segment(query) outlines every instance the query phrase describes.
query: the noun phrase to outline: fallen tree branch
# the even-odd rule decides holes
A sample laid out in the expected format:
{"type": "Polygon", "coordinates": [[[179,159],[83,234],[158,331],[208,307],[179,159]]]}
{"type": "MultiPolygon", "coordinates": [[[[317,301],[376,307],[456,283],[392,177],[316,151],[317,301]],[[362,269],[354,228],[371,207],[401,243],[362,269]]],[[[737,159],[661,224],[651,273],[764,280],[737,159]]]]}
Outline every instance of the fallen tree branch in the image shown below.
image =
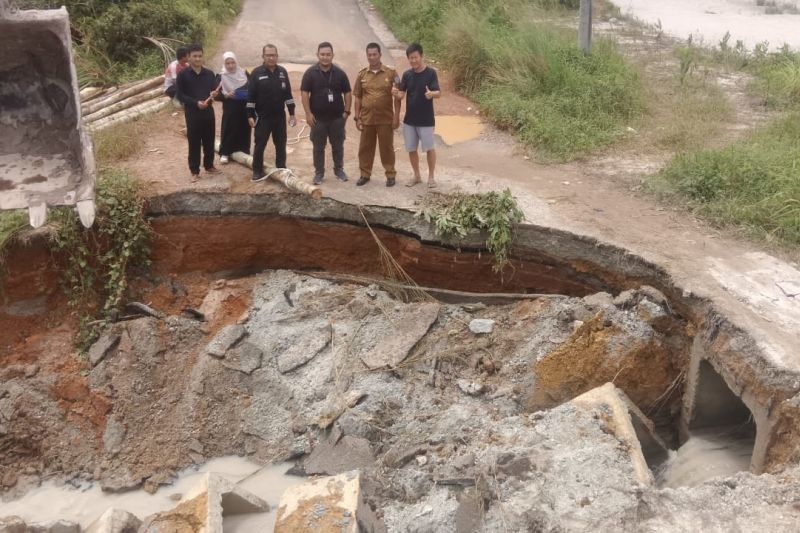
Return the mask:
{"type": "Polygon", "coordinates": [[[564,297],[563,295],[551,294],[496,293],[478,293],[418,286],[412,286],[385,279],[326,272],[311,272],[295,271],[299,274],[334,281],[342,281],[365,285],[375,284],[397,290],[412,290],[421,291],[444,303],[482,303],[490,305],[506,304],[521,300],[533,300],[545,298],[559,299],[564,297]]]}

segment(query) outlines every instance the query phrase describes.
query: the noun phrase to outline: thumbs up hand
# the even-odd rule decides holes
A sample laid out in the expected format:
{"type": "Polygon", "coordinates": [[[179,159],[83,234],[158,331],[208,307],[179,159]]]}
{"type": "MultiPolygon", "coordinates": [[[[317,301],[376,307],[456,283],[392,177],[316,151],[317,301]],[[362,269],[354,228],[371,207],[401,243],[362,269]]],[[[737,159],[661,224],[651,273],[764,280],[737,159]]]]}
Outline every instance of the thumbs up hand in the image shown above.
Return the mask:
{"type": "Polygon", "coordinates": [[[425,98],[429,100],[430,100],[434,98],[434,92],[430,91],[429,87],[426,84],[425,91],[425,98]]]}

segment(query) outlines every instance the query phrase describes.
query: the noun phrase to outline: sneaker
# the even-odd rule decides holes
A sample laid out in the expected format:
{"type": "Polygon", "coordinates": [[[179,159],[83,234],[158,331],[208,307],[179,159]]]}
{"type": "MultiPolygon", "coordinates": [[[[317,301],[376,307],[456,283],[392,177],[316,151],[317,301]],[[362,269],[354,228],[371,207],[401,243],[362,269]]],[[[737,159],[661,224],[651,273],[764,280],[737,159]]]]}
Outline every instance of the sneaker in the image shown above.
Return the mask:
{"type": "Polygon", "coordinates": [[[345,172],[342,168],[340,168],[334,170],[334,175],[335,173],[336,178],[343,182],[347,182],[349,178],[345,172]]]}
{"type": "Polygon", "coordinates": [[[356,185],[358,186],[362,186],[369,182],[370,180],[370,178],[369,177],[361,176],[357,182],[356,185]]]}
{"type": "Polygon", "coordinates": [[[211,166],[213,167],[206,168],[205,171],[210,174],[216,174],[221,173],[221,171],[215,167],[211,166]]]}
{"type": "Polygon", "coordinates": [[[387,177],[386,183],[386,187],[392,187],[395,185],[396,181],[395,177],[387,177]]]}
{"type": "Polygon", "coordinates": [[[223,164],[228,164],[229,160],[229,157],[224,155],[220,157],[220,163],[223,164]]]}
{"type": "Polygon", "coordinates": [[[251,177],[251,182],[259,182],[263,181],[267,179],[267,176],[262,174],[253,174],[252,179],[251,177]]]}
{"type": "Polygon", "coordinates": [[[320,185],[322,182],[324,178],[324,175],[318,173],[314,175],[313,182],[314,185],[320,185]]]}

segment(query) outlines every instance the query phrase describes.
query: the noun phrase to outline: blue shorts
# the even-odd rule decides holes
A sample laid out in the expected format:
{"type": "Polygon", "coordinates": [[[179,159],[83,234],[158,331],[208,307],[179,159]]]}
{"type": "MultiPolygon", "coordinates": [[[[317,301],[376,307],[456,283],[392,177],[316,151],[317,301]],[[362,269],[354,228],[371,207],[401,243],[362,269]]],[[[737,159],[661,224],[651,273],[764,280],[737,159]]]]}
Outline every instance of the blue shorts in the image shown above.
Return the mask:
{"type": "Polygon", "coordinates": [[[422,152],[427,152],[434,149],[434,127],[421,127],[403,124],[403,133],[405,144],[406,152],[416,152],[421,144],[422,152]]]}

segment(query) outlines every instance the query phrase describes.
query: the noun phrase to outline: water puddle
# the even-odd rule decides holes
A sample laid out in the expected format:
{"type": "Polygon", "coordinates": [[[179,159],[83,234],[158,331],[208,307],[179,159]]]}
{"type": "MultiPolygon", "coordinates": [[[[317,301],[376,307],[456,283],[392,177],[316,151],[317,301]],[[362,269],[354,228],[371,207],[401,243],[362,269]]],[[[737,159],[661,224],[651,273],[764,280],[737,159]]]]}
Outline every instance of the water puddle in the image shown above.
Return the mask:
{"type": "Polygon", "coordinates": [[[749,470],[754,442],[752,437],[742,436],[716,429],[692,431],[689,439],[676,451],[672,451],[659,476],[659,486],[673,488],[684,486],[690,487],[698,485],[712,478],[731,476],[739,472],[749,470]]]}
{"type": "Polygon", "coordinates": [[[0,517],[17,515],[30,523],[42,523],[61,519],[78,522],[84,529],[111,507],[127,510],[142,519],[154,513],[173,509],[179,503],[169,497],[176,494],[185,494],[199,481],[203,473],[210,472],[218,473],[268,502],[271,512],[227,517],[224,520],[224,533],[268,532],[273,530],[279,499],[286,488],[303,482],[304,478],[284,475],[292,463],[281,463],[264,467],[242,457],[229,456],[211,460],[204,464],[180,472],[177,480],[171,485],[161,487],[154,495],[141,490],[117,494],[103,493],[97,483],[82,489],[69,486],[57,486],[52,482],[46,482],[18,500],[0,503],[0,517]]]}
{"type": "Polygon", "coordinates": [[[450,146],[477,138],[483,130],[483,124],[478,116],[470,116],[445,115],[436,117],[435,133],[441,137],[444,143],[450,146]]]}

